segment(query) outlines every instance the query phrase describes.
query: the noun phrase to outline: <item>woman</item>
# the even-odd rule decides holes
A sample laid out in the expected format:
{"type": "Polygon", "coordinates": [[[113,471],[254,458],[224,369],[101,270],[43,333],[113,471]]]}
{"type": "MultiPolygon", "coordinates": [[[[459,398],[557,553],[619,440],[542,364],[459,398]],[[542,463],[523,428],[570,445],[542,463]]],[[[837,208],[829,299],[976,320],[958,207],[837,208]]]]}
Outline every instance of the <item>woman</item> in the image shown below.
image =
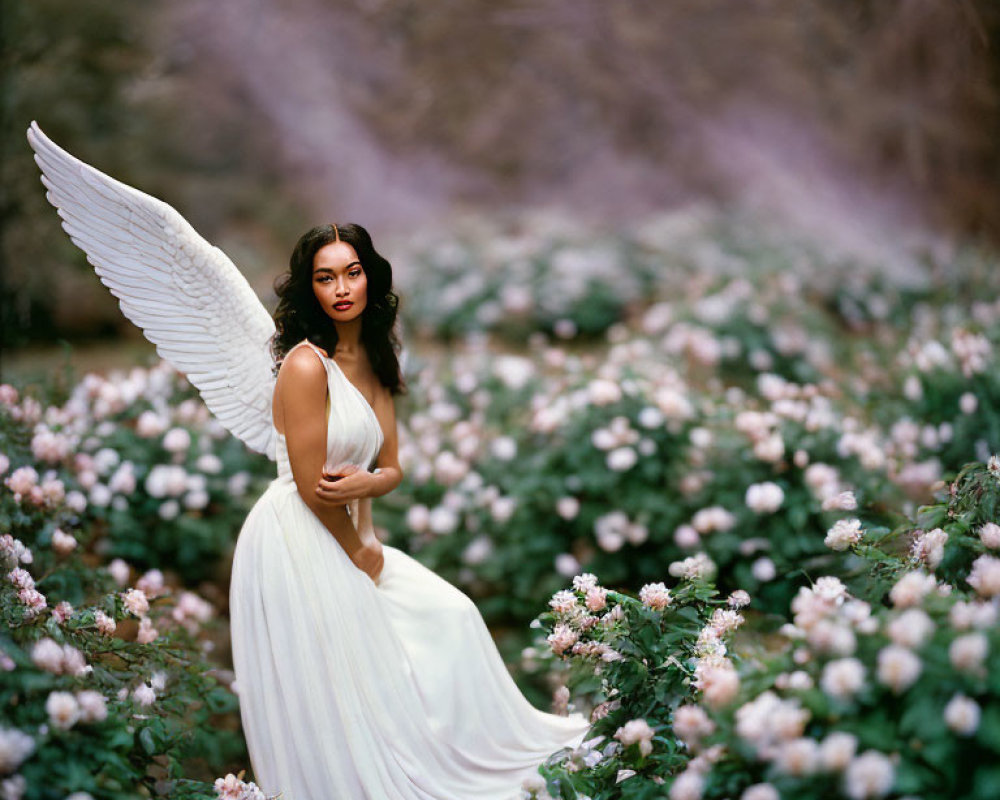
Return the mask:
{"type": "Polygon", "coordinates": [[[565,718],[538,711],[522,696],[507,671],[475,606],[464,594],[397,549],[379,544],[371,524],[371,498],[390,492],[401,483],[393,395],[402,390],[393,331],[396,309],[389,263],[375,251],[368,233],[358,225],[323,225],[308,231],[295,246],[289,272],[279,281],[274,350],[281,362],[271,407],[277,436],[278,476],[251,511],[237,541],[230,596],[233,655],[244,728],[258,785],[286,800],[508,800],[551,752],[579,743],[588,726],[580,714],[565,718]]]}

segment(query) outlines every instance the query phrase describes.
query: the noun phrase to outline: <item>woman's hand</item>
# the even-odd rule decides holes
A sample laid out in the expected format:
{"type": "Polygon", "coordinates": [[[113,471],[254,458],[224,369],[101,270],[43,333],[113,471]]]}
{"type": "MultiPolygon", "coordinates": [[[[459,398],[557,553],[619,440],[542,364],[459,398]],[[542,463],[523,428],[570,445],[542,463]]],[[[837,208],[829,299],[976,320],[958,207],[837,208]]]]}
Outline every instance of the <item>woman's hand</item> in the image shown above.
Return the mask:
{"type": "Polygon", "coordinates": [[[351,560],[360,570],[364,572],[376,583],[384,565],[383,545],[373,537],[364,542],[361,547],[349,556],[351,560]]]}
{"type": "Polygon", "coordinates": [[[372,486],[373,474],[353,464],[341,464],[333,467],[324,466],[322,474],[315,491],[316,495],[322,502],[332,505],[345,505],[351,501],[369,496],[372,486]]]}

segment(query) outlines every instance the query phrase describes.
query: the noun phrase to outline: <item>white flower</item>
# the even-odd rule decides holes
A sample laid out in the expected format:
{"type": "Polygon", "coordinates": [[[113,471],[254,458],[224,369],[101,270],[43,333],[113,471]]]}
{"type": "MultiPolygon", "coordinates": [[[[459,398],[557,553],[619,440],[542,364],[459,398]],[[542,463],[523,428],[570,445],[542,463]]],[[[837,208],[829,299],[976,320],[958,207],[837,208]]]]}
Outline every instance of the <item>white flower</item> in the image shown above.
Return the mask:
{"type": "Polygon", "coordinates": [[[71,534],[67,534],[58,527],[52,532],[52,547],[59,555],[66,555],[74,550],[77,546],[77,540],[71,534]]]}
{"type": "Polygon", "coordinates": [[[919,604],[926,595],[935,589],[936,581],[934,577],[919,571],[912,571],[903,575],[890,590],[890,599],[897,608],[905,608],[919,604]]]}
{"type": "Polygon", "coordinates": [[[812,774],[816,770],[819,759],[819,748],[816,741],[807,737],[799,737],[782,743],[779,747],[774,763],[778,770],[786,775],[801,776],[812,774]]]}
{"type": "Polygon", "coordinates": [[[160,415],[155,412],[150,410],[146,410],[140,414],[136,421],[136,431],[137,435],[143,438],[154,438],[160,436],[166,429],[166,423],[160,415]]]}
{"type": "Polygon", "coordinates": [[[516,457],[517,453],[517,445],[515,440],[509,436],[500,436],[493,440],[490,446],[491,451],[494,457],[502,461],[510,461],[516,457]]]}
{"type": "Polygon", "coordinates": [[[830,528],[824,541],[825,545],[836,551],[844,551],[860,541],[863,533],[860,520],[853,518],[839,520],[830,528]]]}
{"type": "Polygon", "coordinates": [[[165,433],[162,442],[163,448],[169,452],[177,454],[185,452],[191,447],[191,437],[186,429],[175,427],[165,433]]]}
{"type": "Polygon", "coordinates": [[[563,577],[570,578],[578,574],[581,566],[576,557],[569,553],[559,553],[554,560],[554,564],[556,572],[563,577]]]}
{"type": "Polygon", "coordinates": [[[770,558],[762,557],[753,562],[751,569],[752,574],[755,579],[761,582],[768,582],[774,579],[777,574],[776,566],[770,558]]]}
{"type": "Polygon", "coordinates": [[[745,499],[746,505],[757,514],[772,513],[780,508],[784,500],[784,491],[779,485],[771,481],[767,481],[749,486],[746,492],[745,499]]]}
{"type": "Polygon", "coordinates": [[[854,735],[844,732],[834,731],[827,735],[820,744],[820,759],[824,769],[830,771],[842,771],[849,765],[856,752],[858,742],[854,735]]]}
{"type": "Polygon", "coordinates": [[[80,718],[80,707],[75,697],[70,692],[54,691],[49,694],[45,706],[50,722],[53,726],[62,730],[69,730],[80,718]]]}
{"type": "Polygon", "coordinates": [[[992,522],[987,522],[980,528],[979,533],[980,539],[984,546],[991,549],[1000,549],[1000,526],[992,522]]]}
{"type": "Polygon", "coordinates": [[[740,796],[740,800],[780,800],[780,796],[776,788],[771,783],[760,783],[749,786],[740,796]]]}
{"type": "Polygon", "coordinates": [[[699,772],[689,768],[677,776],[674,780],[669,791],[669,800],[699,800],[702,796],[704,788],[704,778],[699,772]]]}
{"type": "Polygon", "coordinates": [[[960,671],[970,673],[980,672],[988,652],[988,641],[982,633],[972,633],[956,638],[949,647],[949,657],[953,666],[960,671]]]}
{"type": "Polygon", "coordinates": [[[150,706],[155,702],[156,696],[155,692],[152,687],[144,682],[134,689],[132,693],[133,698],[140,706],[150,706]]]}
{"type": "Polygon", "coordinates": [[[916,681],[922,670],[922,662],[912,651],[897,645],[888,645],[879,651],[877,659],[878,663],[877,674],[879,682],[889,687],[897,694],[906,690],[916,681]]]}
{"type": "Polygon", "coordinates": [[[599,584],[597,577],[591,573],[583,573],[574,577],[572,583],[575,590],[585,592],[597,587],[599,584]]]}
{"type": "Polygon", "coordinates": [[[934,623],[924,611],[918,608],[911,608],[906,610],[888,624],[887,629],[888,636],[894,643],[903,647],[918,648],[932,635],[935,629],[934,623]]]}
{"type": "Polygon", "coordinates": [[[500,523],[505,523],[510,519],[517,507],[517,502],[516,498],[509,496],[502,496],[495,499],[490,506],[490,512],[493,519],[500,523]]]}
{"type": "Polygon", "coordinates": [[[100,692],[91,690],[77,692],[76,697],[80,710],[80,721],[85,723],[102,721],[107,718],[108,713],[105,698],[100,692]]]}
{"type": "Polygon", "coordinates": [[[643,585],[639,593],[639,598],[644,605],[656,610],[661,610],[667,607],[671,603],[672,599],[669,591],[662,582],[643,585]]]}
{"type": "Polygon", "coordinates": [[[430,512],[428,520],[428,526],[431,532],[437,535],[444,535],[452,533],[457,528],[459,521],[458,515],[451,509],[442,505],[434,507],[430,512]]]}
{"type": "Polygon", "coordinates": [[[968,415],[974,414],[978,408],[978,399],[976,395],[970,392],[964,392],[959,399],[959,406],[962,413],[968,415]]]}
{"type": "Polygon", "coordinates": [[[123,603],[127,611],[138,617],[143,617],[149,612],[149,603],[146,594],[141,590],[132,588],[121,594],[123,603]]]}
{"type": "Polygon", "coordinates": [[[406,522],[409,528],[415,532],[420,533],[426,531],[429,525],[430,515],[429,509],[424,504],[414,504],[408,508],[406,515],[406,522]]]}
{"type": "Polygon", "coordinates": [[[852,511],[857,509],[857,501],[853,491],[843,491],[825,498],[822,502],[822,511],[852,511]]]}
{"type": "Polygon", "coordinates": [[[579,512],[580,504],[576,497],[569,496],[565,496],[558,499],[556,506],[556,510],[560,517],[566,520],[571,520],[575,518],[579,512]]]}
{"type": "Polygon", "coordinates": [[[863,687],[865,679],[865,668],[857,658],[844,658],[828,662],[824,668],[820,682],[820,687],[827,695],[840,699],[848,699],[852,697],[863,687]]]}
{"type": "Polygon", "coordinates": [[[975,701],[961,694],[956,694],[949,702],[944,711],[944,721],[950,729],[961,736],[972,736],[978,728],[981,714],[981,709],[975,701]]]}
{"type": "Polygon", "coordinates": [[[670,564],[667,571],[671,576],[693,580],[711,580],[717,572],[717,566],[706,553],[700,552],[688,558],[670,564]]]}
{"type": "Polygon", "coordinates": [[[881,798],[888,794],[892,788],[895,778],[893,766],[888,757],[877,751],[869,750],[851,761],[845,772],[845,792],[851,800],[867,800],[871,798],[881,798]]]}
{"type": "Polygon", "coordinates": [[[991,598],[1000,595],[1000,558],[988,555],[981,555],[973,563],[967,581],[981,597],[991,598]]]}
{"type": "Polygon", "coordinates": [[[630,469],[637,463],[638,457],[635,451],[630,447],[619,447],[609,452],[606,457],[606,463],[608,468],[613,471],[620,472],[624,472],[630,469]]]}
{"type": "Polygon", "coordinates": [[[0,727],[0,775],[5,775],[15,771],[34,751],[35,745],[34,739],[29,735],[15,728],[0,727]]]}
{"type": "Polygon", "coordinates": [[[653,746],[652,742],[655,732],[644,719],[634,719],[629,721],[615,732],[614,738],[620,740],[625,747],[637,744],[643,756],[648,756],[652,751],[653,746]]]}
{"type": "Polygon", "coordinates": [[[124,586],[128,583],[130,571],[128,564],[123,560],[119,558],[115,558],[108,564],[107,568],[112,577],[119,586],[124,586]]]}

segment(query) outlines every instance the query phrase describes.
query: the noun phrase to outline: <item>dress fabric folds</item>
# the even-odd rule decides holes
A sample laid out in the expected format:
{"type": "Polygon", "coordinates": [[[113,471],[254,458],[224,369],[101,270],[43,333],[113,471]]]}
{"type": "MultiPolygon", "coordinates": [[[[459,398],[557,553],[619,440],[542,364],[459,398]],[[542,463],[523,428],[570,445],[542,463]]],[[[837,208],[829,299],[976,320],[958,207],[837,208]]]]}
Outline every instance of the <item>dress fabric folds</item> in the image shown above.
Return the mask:
{"type": "MultiPolygon", "coordinates": [[[[236,545],[230,593],[232,649],[243,726],[256,782],[270,796],[280,792],[282,800],[513,800],[521,784],[551,752],[579,744],[589,725],[580,714],[563,717],[536,710],[523,696],[507,671],[479,612],[466,595],[401,551],[384,546],[385,565],[377,584],[359,570],[299,495],[293,481],[284,440],[278,436],[278,475],[250,512],[236,545]]],[[[330,409],[327,434],[328,462],[348,461],[372,469],[384,437],[372,407],[334,361],[313,348],[327,370],[330,409]]],[[[351,519],[359,530],[372,527],[370,498],[350,504],[351,519]]]]}

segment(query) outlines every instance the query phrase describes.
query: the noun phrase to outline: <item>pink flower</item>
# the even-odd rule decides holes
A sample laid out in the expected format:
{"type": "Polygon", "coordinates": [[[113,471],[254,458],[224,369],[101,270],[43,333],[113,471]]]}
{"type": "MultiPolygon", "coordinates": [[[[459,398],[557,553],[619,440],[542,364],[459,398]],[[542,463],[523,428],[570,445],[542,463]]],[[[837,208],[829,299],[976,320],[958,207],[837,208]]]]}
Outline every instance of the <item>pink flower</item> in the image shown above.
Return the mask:
{"type": "Polygon", "coordinates": [[[853,800],[865,800],[884,797],[892,788],[895,778],[894,769],[890,760],[882,753],[873,750],[869,750],[851,761],[845,772],[845,789],[847,796],[853,800]]]}
{"type": "Polygon", "coordinates": [[[63,667],[63,650],[61,646],[48,636],[34,643],[31,653],[32,662],[39,668],[54,674],[61,674],[63,667]]]}
{"type": "Polygon", "coordinates": [[[672,601],[671,595],[663,582],[643,585],[639,593],[639,599],[646,606],[655,610],[661,610],[667,607],[672,601]]]}
{"type": "Polygon", "coordinates": [[[91,690],[85,691],[77,692],[76,697],[80,710],[80,721],[85,723],[102,721],[106,719],[108,714],[105,697],[99,692],[91,690]]]}
{"type": "Polygon", "coordinates": [[[614,735],[625,747],[638,744],[641,754],[645,757],[651,753],[653,746],[652,742],[655,732],[644,719],[634,719],[617,729],[614,735]]]}
{"type": "Polygon", "coordinates": [[[144,593],[147,597],[152,598],[164,593],[165,586],[163,573],[158,569],[151,569],[136,581],[136,588],[144,593]]]}
{"type": "Polygon", "coordinates": [[[899,694],[909,688],[918,678],[922,670],[922,663],[918,657],[908,649],[895,645],[887,645],[878,654],[878,666],[877,673],[879,682],[891,688],[895,693],[899,694]]]}
{"type": "Polygon", "coordinates": [[[128,583],[130,571],[128,564],[123,560],[119,558],[115,558],[108,564],[107,568],[112,577],[119,586],[124,586],[128,583]]]}
{"type": "Polygon", "coordinates": [[[751,596],[745,590],[739,589],[732,592],[727,601],[728,605],[733,608],[740,608],[748,606],[751,601],[751,596]]]}
{"type": "Polygon", "coordinates": [[[696,705],[682,705],[675,710],[673,720],[673,732],[692,750],[696,750],[702,738],[709,735],[715,731],[716,726],[701,707],[696,705]]]}
{"type": "Polygon", "coordinates": [[[1000,558],[987,555],[981,555],[974,561],[967,581],[981,597],[992,598],[1000,593],[1000,558]]]}
{"type": "Polygon", "coordinates": [[[571,613],[579,608],[576,596],[573,591],[565,590],[561,590],[552,597],[549,602],[550,607],[557,613],[571,613]]]}
{"type": "Polygon", "coordinates": [[[102,611],[98,609],[95,613],[95,622],[100,633],[106,636],[112,636],[116,629],[116,624],[115,620],[102,611]]]}
{"type": "Polygon", "coordinates": [[[836,551],[845,551],[859,542],[863,534],[860,520],[854,518],[838,520],[829,530],[824,541],[825,545],[836,551]]]}
{"type": "Polygon", "coordinates": [[[578,640],[578,634],[565,624],[559,623],[554,628],[553,633],[548,636],[547,639],[556,655],[562,655],[569,648],[573,646],[578,640]]]}
{"type": "Polygon", "coordinates": [[[979,705],[973,700],[961,694],[956,694],[948,703],[944,711],[944,720],[948,727],[958,735],[967,737],[973,735],[979,727],[981,712],[979,705]]]}
{"type": "Polygon", "coordinates": [[[596,586],[587,590],[585,601],[586,608],[593,612],[598,612],[604,609],[607,603],[607,589],[596,586]]]}
{"type": "Polygon", "coordinates": [[[139,644],[149,644],[158,637],[159,633],[156,629],[152,627],[152,621],[147,617],[143,617],[140,622],[136,640],[139,644]]]}
{"type": "Polygon", "coordinates": [[[19,589],[33,589],[35,584],[33,579],[29,572],[21,568],[14,568],[8,575],[8,579],[13,585],[19,589]]]}
{"type": "Polygon", "coordinates": [[[37,484],[39,479],[37,471],[33,468],[29,466],[24,466],[17,469],[9,476],[5,479],[5,483],[15,496],[15,500],[19,503],[23,496],[28,495],[37,484]]]}
{"type": "Polygon", "coordinates": [[[897,608],[905,608],[911,606],[918,605],[927,594],[936,588],[936,580],[932,576],[916,570],[903,575],[890,590],[890,599],[897,608]]]}
{"type": "Polygon", "coordinates": [[[51,724],[58,729],[67,730],[72,727],[80,719],[80,707],[75,697],[69,692],[56,691],[49,694],[45,706],[51,724]]]}
{"type": "Polygon", "coordinates": [[[710,666],[700,672],[694,685],[702,691],[705,703],[712,709],[719,709],[731,703],[739,695],[740,681],[738,675],[730,662],[726,661],[721,664],[710,666]]]}
{"type": "Polygon", "coordinates": [[[60,555],[66,555],[71,552],[76,548],[78,543],[74,536],[63,531],[57,527],[52,534],[52,546],[56,553],[60,555]]]}
{"type": "Polygon", "coordinates": [[[36,616],[47,607],[47,601],[45,596],[40,592],[33,588],[24,588],[18,591],[19,600],[27,608],[29,617],[36,616]]]}
{"type": "Polygon", "coordinates": [[[149,612],[149,603],[147,597],[143,591],[139,589],[132,588],[121,594],[125,608],[136,617],[143,617],[149,612]]]}
{"type": "Polygon", "coordinates": [[[156,696],[155,692],[151,686],[144,683],[134,689],[132,693],[133,699],[141,706],[150,706],[155,702],[156,696]]]}
{"type": "Polygon", "coordinates": [[[991,549],[1000,549],[1000,526],[995,523],[988,522],[981,527],[979,533],[980,538],[984,546],[991,549]]]}
{"type": "Polygon", "coordinates": [[[73,614],[74,610],[71,604],[66,601],[61,601],[53,608],[52,613],[53,618],[60,624],[65,623],[73,614]]]}

